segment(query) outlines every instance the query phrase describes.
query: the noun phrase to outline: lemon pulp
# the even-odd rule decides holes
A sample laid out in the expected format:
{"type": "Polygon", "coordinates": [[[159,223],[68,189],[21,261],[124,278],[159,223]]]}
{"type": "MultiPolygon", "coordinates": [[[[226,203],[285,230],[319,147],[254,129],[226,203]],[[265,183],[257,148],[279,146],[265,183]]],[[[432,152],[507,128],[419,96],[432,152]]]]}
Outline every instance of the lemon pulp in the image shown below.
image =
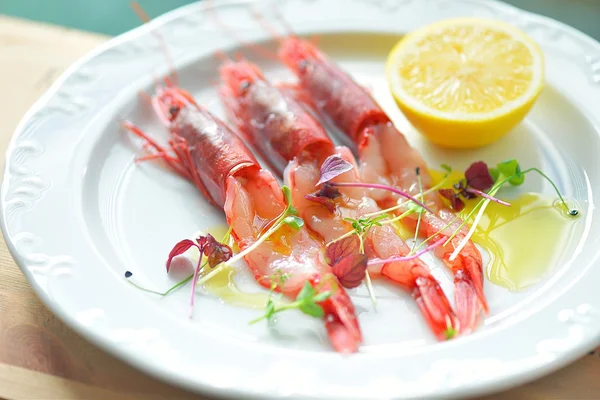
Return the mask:
{"type": "Polygon", "coordinates": [[[508,33],[488,28],[469,25],[449,26],[423,38],[418,41],[419,54],[411,53],[406,55],[397,71],[401,78],[400,82],[404,91],[411,96],[419,99],[426,106],[437,111],[456,113],[464,113],[466,118],[470,115],[489,112],[499,109],[507,103],[518,99],[526,93],[533,78],[533,57],[527,46],[521,42],[514,41],[508,33]]]}
{"type": "Polygon", "coordinates": [[[496,21],[477,18],[460,18],[437,22],[410,33],[400,40],[389,54],[386,66],[388,83],[399,106],[409,121],[433,142],[446,147],[465,148],[482,146],[494,142],[516,125],[528,112],[538,96],[543,84],[543,55],[536,44],[523,32],[507,24],[496,21]]]}

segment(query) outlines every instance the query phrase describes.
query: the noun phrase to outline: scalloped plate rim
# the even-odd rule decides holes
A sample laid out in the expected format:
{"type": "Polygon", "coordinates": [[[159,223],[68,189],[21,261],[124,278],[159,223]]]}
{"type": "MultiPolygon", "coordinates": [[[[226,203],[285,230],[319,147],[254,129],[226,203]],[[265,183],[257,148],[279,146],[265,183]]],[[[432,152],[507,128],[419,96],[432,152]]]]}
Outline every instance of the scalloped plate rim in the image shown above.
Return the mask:
{"type": "MultiPolygon", "coordinates": [[[[27,121],[47,104],[68,78],[84,64],[108,50],[118,46],[136,37],[147,34],[154,29],[186,15],[192,10],[196,11],[212,7],[207,3],[192,3],[177,8],[153,19],[150,23],[135,28],[108,40],[78,59],[69,67],[62,74],[29,109],[20,120],[6,150],[1,191],[2,197],[2,215],[6,214],[4,196],[7,189],[7,180],[10,176],[9,166],[16,143],[27,121]]],[[[15,261],[32,286],[36,294],[50,310],[76,332],[107,352],[116,356],[121,360],[161,380],[165,380],[161,370],[154,365],[145,363],[138,357],[133,357],[131,353],[116,347],[102,335],[83,325],[72,316],[64,311],[60,304],[51,300],[45,290],[32,279],[32,272],[27,268],[13,242],[7,234],[8,229],[5,218],[1,219],[0,226],[8,248],[15,261]]],[[[533,371],[527,369],[510,372],[491,383],[487,382],[470,384],[463,388],[453,388],[441,393],[441,397],[470,396],[486,394],[532,381],[559,369],[577,359],[597,346],[600,341],[600,326],[595,336],[580,342],[551,361],[545,363],[533,371]]],[[[489,1],[479,0],[458,0],[470,3],[484,3],[488,6],[508,10],[557,27],[575,36],[600,52],[600,43],[588,35],[562,22],[494,0],[489,1]]],[[[230,388],[225,391],[210,385],[189,381],[179,376],[172,376],[167,382],[178,384],[189,389],[216,396],[243,396],[247,398],[280,398],[271,392],[257,394],[248,392],[242,388],[230,388]]],[[[257,0],[217,0],[214,5],[218,7],[225,4],[251,3],[257,0]]],[[[444,0],[433,0],[439,2],[444,0]]],[[[594,262],[598,261],[597,256],[594,262]]]]}

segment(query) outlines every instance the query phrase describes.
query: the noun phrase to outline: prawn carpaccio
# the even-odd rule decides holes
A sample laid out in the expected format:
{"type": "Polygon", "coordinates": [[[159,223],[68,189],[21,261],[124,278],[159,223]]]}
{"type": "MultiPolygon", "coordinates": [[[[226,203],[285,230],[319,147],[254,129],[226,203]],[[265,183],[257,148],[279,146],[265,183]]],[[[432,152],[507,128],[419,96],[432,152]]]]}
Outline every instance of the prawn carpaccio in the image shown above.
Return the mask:
{"type": "MultiPolygon", "coordinates": [[[[162,122],[167,126],[170,133],[170,149],[163,148],[132,124],[126,123],[127,129],[146,140],[146,145],[155,150],[154,154],[143,158],[161,158],[182,175],[190,179],[210,202],[224,211],[234,239],[242,251],[256,242],[259,234],[267,224],[282,213],[286,206],[281,188],[271,173],[262,169],[250,151],[235,133],[225,124],[203,107],[195,103],[191,95],[167,82],[167,86],[158,89],[152,102],[162,122]]],[[[276,232],[278,240],[267,240],[244,257],[258,283],[266,287],[271,287],[271,279],[277,272],[289,276],[282,288],[276,288],[284,294],[294,299],[307,280],[318,291],[330,290],[333,294],[320,304],[325,311],[324,322],[333,347],[340,352],[356,352],[362,341],[362,335],[351,300],[323,259],[323,246],[311,237],[305,227],[297,230],[284,226],[276,232]],[[286,244],[282,250],[281,242],[286,244]]]]}
{"type": "MultiPolygon", "coordinates": [[[[335,146],[319,122],[283,88],[278,88],[266,80],[257,66],[246,61],[228,61],[223,62],[220,72],[222,83],[220,95],[232,121],[265,159],[275,160],[272,165],[280,175],[285,175],[285,180],[292,190],[294,203],[308,227],[325,243],[330,242],[351,231],[353,226],[345,218],[355,219],[380,209],[364,188],[356,187],[345,187],[340,189],[343,198],[337,200],[334,212],[321,204],[307,200],[306,196],[315,191],[322,163],[329,156],[337,154],[355,166],[355,160],[348,148],[335,146]]],[[[431,275],[422,260],[417,258],[409,261],[401,261],[369,266],[369,273],[382,275],[409,290],[434,334],[440,339],[445,339],[449,328],[458,331],[459,327],[450,305],[438,283],[431,275]]],[[[385,259],[409,254],[410,249],[390,225],[372,226],[365,240],[365,253],[372,259],[385,259]]],[[[335,178],[336,182],[357,182],[361,180],[355,168],[335,178]]]]}
{"type": "MultiPolygon", "coordinates": [[[[422,185],[425,190],[431,186],[431,180],[424,161],[420,154],[410,146],[405,137],[396,129],[388,116],[366,90],[355,82],[349,75],[311,43],[292,35],[280,40],[279,57],[297,77],[299,97],[310,104],[324,120],[333,125],[353,142],[358,150],[360,175],[363,181],[396,187],[414,195],[421,193],[414,172],[417,167],[421,170],[422,185]]],[[[470,240],[454,259],[451,255],[465,237],[467,230],[462,228],[447,245],[434,249],[435,254],[455,273],[455,304],[462,331],[467,333],[475,327],[481,310],[489,311],[483,290],[482,256],[470,240]]],[[[453,211],[449,210],[435,193],[425,196],[426,203],[435,213],[424,212],[419,231],[420,236],[448,239],[461,223],[453,211]]],[[[397,195],[389,191],[371,190],[371,194],[383,208],[394,206],[400,200],[397,195]]],[[[411,229],[416,230],[416,217],[408,216],[401,221],[411,229]]]]}

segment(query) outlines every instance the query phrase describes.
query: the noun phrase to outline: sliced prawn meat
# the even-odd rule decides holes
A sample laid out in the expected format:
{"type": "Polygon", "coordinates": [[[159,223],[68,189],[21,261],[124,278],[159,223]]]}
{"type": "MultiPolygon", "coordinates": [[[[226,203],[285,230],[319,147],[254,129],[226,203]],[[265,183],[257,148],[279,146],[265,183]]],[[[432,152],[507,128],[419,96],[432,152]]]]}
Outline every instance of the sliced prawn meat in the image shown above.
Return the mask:
{"type": "MultiPolygon", "coordinates": [[[[421,220],[419,233],[421,237],[432,237],[431,242],[444,238],[449,239],[456,230],[457,232],[446,246],[437,247],[434,252],[454,274],[455,294],[455,308],[460,321],[463,333],[471,331],[477,324],[481,310],[488,312],[489,308],[484,294],[483,263],[481,253],[470,239],[454,259],[450,256],[464,239],[468,231],[466,227],[459,229],[462,221],[455,213],[446,207],[437,194],[431,193],[425,196],[425,202],[431,209],[436,210],[436,214],[424,213],[421,220]]],[[[420,192],[414,169],[419,168],[424,191],[429,188],[432,180],[421,156],[408,143],[404,137],[394,127],[390,122],[369,128],[374,132],[367,137],[362,151],[361,166],[361,175],[365,181],[383,183],[400,188],[414,196],[420,192]],[[404,158],[390,155],[390,149],[399,149],[397,153],[408,155],[404,158]]],[[[378,201],[383,207],[389,207],[406,200],[389,191],[375,190],[378,201]]],[[[417,223],[416,214],[404,218],[402,222],[412,230],[416,229],[417,223]]],[[[402,207],[399,212],[405,211],[402,207]]]]}
{"type": "MultiPolygon", "coordinates": [[[[329,267],[324,261],[321,243],[312,238],[306,229],[295,230],[287,226],[283,226],[275,233],[274,238],[263,243],[245,258],[257,281],[266,287],[271,287],[270,277],[277,273],[286,273],[289,277],[281,292],[294,299],[307,280],[316,288],[321,291],[331,290],[335,293],[321,304],[325,312],[325,324],[333,345],[338,352],[355,352],[362,341],[362,335],[352,302],[343,288],[329,271],[329,267]]],[[[257,171],[239,171],[237,176],[229,176],[227,183],[227,193],[224,208],[227,219],[237,244],[242,250],[256,242],[268,223],[281,214],[286,206],[279,186],[271,173],[263,170],[257,171]]]]}
{"type": "MultiPolygon", "coordinates": [[[[146,140],[146,146],[154,150],[153,154],[141,158],[160,158],[183,176],[193,181],[206,198],[224,211],[228,222],[232,228],[232,235],[240,249],[244,250],[256,242],[267,224],[279,215],[286,207],[281,188],[271,173],[262,169],[240,137],[225,124],[203,107],[195,103],[191,95],[179,88],[168,85],[158,90],[153,99],[153,105],[159,116],[170,132],[169,147],[163,147],[130,122],[125,123],[127,129],[146,140]]],[[[320,303],[325,311],[324,322],[333,347],[340,352],[356,352],[362,341],[362,335],[352,302],[324,261],[324,248],[320,242],[312,238],[305,227],[297,230],[284,226],[271,237],[245,256],[245,261],[259,284],[270,288],[272,277],[280,273],[288,274],[289,278],[283,286],[278,288],[284,295],[294,298],[306,281],[311,282],[317,291],[333,290],[333,294],[327,299],[320,303]]]]}
{"type": "MultiPolygon", "coordinates": [[[[345,147],[336,148],[324,129],[307,110],[305,105],[296,101],[288,89],[275,86],[266,80],[257,65],[243,61],[227,61],[222,65],[220,73],[223,84],[220,90],[221,97],[231,119],[261,154],[263,158],[273,160],[277,171],[282,172],[281,166],[289,163],[283,178],[292,190],[293,202],[309,229],[326,244],[353,230],[346,218],[357,219],[368,213],[375,212],[380,209],[365,188],[349,187],[340,188],[343,199],[333,213],[324,206],[306,199],[306,195],[314,192],[319,179],[320,167],[327,157],[337,153],[355,166],[355,161],[349,149],[345,147]]],[[[405,262],[397,262],[371,268],[370,272],[383,275],[415,293],[418,304],[437,337],[443,338],[448,327],[458,328],[454,314],[445,296],[421,260],[417,259],[405,262]],[[438,287],[437,291],[421,291],[418,281],[438,287]]],[[[365,251],[370,258],[378,259],[407,255],[410,250],[391,226],[373,226],[365,239],[365,251]]],[[[356,168],[336,178],[335,181],[359,182],[360,178],[356,168]]]]}
{"type": "MultiPolygon", "coordinates": [[[[309,228],[327,244],[354,230],[346,218],[357,219],[368,213],[376,212],[380,210],[375,201],[370,198],[366,189],[358,187],[339,187],[342,197],[336,200],[337,204],[334,214],[323,205],[306,199],[306,195],[312,193],[319,178],[319,167],[324,159],[323,155],[310,155],[305,153],[291,162],[286,170],[284,179],[292,189],[294,203],[309,228]]],[[[436,337],[441,340],[447,339],[449,327],[458,332],[460,326],[449,302],[440,286],[421,259],[417,258],[409,260],[369,265],[369,274],[380,275],[396,283],[411,293],[428,325],[436,337]]],[[[364,240],[364,249],[370,260],[374,261],[409,255],[411,249],[398,235],[395,229],[389,223],[371,227],[364,240]]],[[[356,168],[335,178],[332,182],[356,182],[360,180],[356,168]]],[[[336,153],[349,162],[355,164],[354,158],[348,148],[338,147],[336,153]]]]}
{"type": "MultiPolygon", "coordinates": [[[[365,182],[390,185],[413,194],[419,193],[415,170],[419,168],[424,189],[430,188],[431,180],[424,161],[418,152],[410,146],[405,137],[395,128],[387,115],[368,92],[313,44],[293,36],[280,40],[279,57],[298,78],[299,99],[309,99],[311,107],[324,119],[351,140],[358,150],[361,176],[365,182]]],[[[462,331],[472,331],[481,311],[489,311],[483,290],[483,269],[481,255],[471,240],[455,260],[450,260],[450,255],[465,235],[456,235],[455,239],[437,253],[455,274],[455,304],[463,322],[462,331]]],[[[442,228],[456,217],[451,211],[445,208],[439,197],[435,194],[427,197],[427,201],[436,214],[426,213],[423,220],[422,234],[435,233],[434,227],[442,228]]],[[[379,190],[372,190],[371,195],[385,209],[399,202],[397,195],[379,190]]],[[[410,225],[415,219],[407,218],[405,222],[410,225]]]]}

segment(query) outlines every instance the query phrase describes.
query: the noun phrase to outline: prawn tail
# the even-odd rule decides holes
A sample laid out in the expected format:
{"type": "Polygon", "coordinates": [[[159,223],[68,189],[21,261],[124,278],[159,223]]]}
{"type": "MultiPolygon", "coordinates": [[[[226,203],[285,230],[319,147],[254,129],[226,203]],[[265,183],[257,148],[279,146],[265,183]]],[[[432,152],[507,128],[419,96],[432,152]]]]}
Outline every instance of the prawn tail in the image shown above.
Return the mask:
{"type": "Polygon", "coordinates": [[[468,256],[464,256],[464,261],[468,272],[473,282],[476,292],[478,298],[485,313],[489,313],[489,308],[485,297],[483,288],[484,282],[482,264],[472,257],[468,256]]]}
{"type": "MultiPolygon", "coordinates": [[[[327,299],[320,303],[325,312],[324,319],[326,328],[332,345],[337,352],[346,353],[356,353],[363,340],[362,333],[355,313],[355,309],[348,294],[337,281],[328,280],[321,286],[320,293],[329,290],[334,293],[327,299]]],[[[316,288],[318,285],[313,284],[316,288]]]]}
{"type": "Polygon", "coordinates": [[[458,319],[454,313],[448,300],[438,283],[432,276],[421,276],[416,279],[412,294],[422,314],[431,330],[439,340],[444,340],[452,338],[459,330],[460,325],[458,319]]]}
{"type": "Polygon", "coordinates": [[[474,330],[483,305],[478,295],[477,285],[467,270],[460,270],[455,273],[454,283],[455,285],[455,305],[457,314],[461,329],[461,333],[466,334],[474,330]]]}

